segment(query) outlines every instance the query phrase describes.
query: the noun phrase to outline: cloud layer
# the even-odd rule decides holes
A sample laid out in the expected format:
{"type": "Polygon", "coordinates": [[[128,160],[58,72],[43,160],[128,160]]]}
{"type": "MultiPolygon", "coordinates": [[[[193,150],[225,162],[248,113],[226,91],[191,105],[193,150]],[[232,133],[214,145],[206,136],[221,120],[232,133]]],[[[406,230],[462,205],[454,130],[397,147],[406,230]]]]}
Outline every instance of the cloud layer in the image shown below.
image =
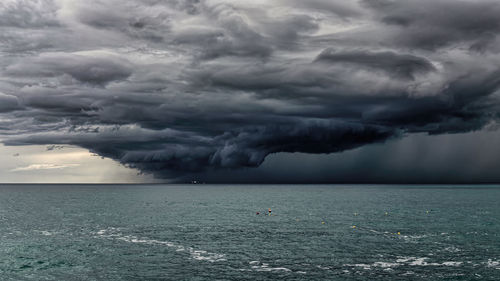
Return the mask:
{"type": "Polygon", "coordinates": [[[76,145],[162,178],[181,179],[194,173],[259,166],[269,154],[282,152],[333,153],[414,133],[442,134],[472,131],[495,124],[499,118],[500,54],[500,4],[496,1],[440,0],[430,1],[311,1],[135,0],[131,1],[10,0],[0,3],[0,133],[3,143],[10,145],[43,144],[76,145]]]}

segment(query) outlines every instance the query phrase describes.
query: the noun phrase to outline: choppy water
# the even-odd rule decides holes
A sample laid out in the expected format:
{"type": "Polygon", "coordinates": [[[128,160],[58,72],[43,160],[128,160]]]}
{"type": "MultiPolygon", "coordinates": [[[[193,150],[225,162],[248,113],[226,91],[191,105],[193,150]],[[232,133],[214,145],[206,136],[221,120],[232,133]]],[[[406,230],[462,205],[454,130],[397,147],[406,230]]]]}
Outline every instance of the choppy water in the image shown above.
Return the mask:
{"type": "Polygon", "coordinates": [[[228,185],[137,185],[133,186],[85,185],[2,185],[0,189],[0,280],[392,280],[500,280],[500,186],[352,186],[304,185],[284,186],[228,185]],[[272,216],[261,215],[272,207],[272,216]]]}

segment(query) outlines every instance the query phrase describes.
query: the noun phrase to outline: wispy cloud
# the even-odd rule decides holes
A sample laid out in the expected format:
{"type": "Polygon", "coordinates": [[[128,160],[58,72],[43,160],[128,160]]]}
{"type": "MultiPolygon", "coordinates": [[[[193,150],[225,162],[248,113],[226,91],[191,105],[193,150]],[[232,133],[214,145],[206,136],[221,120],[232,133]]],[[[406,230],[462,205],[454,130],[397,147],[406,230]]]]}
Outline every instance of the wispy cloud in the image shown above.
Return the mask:
{"type": "Polygon", "coordinates": [[[45,170],[62,169],[71,168],[79,166],[79,164],[32,164],[30,165],[16,168],[11,170],[13,172],[33,171],[36,170],[45,170]]]}

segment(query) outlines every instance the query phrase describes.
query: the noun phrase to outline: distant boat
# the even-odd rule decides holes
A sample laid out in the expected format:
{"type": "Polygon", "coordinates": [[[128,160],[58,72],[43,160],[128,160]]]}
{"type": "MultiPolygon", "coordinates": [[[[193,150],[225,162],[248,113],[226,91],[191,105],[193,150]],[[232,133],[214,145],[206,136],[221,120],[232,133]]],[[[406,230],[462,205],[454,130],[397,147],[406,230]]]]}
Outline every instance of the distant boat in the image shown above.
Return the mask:
{"type": "Polygon", "coordinates": [[[194,184],[205,184],[205,182],[202,182],[197,180],[193,180],[189,183],[194,184]]]}

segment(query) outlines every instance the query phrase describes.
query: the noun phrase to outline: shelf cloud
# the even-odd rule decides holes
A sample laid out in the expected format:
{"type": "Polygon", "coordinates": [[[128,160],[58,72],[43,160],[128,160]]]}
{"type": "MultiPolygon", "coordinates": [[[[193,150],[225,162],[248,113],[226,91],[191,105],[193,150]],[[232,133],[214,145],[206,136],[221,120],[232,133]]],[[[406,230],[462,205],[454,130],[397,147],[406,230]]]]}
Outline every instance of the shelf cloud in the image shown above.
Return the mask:
{"type": "MultiPolygon", "coordinates": [[[[500,2],[487,0],[377,1],[315,1],[134,0],[128,1],[10,0],[0,3],[0,138],[5,145],[75,145],[160,178],[183,180],[192,174],[260,166],[268,155],[281,152],[334,153],[417,133],[437,134],[470,132],[494,125],[499,119],[500,79],[500,2]]],[[[62,167],[30,166],[22,170],[62,167]]]]}

